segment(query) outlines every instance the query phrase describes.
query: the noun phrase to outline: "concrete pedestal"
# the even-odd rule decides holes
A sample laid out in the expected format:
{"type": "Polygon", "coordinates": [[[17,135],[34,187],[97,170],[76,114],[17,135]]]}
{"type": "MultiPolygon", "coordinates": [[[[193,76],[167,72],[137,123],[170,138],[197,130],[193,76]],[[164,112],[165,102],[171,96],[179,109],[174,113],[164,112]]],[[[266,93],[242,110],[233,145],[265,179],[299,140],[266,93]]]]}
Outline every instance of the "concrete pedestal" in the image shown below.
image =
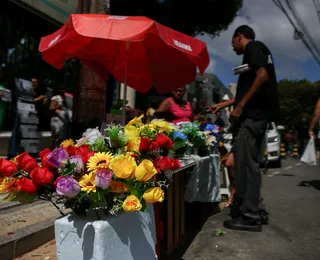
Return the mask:
{"type": "Polygon", "coordinates": [[[156,240],[156,236],[154,214],[152,205],[148,205],[146,213],[141,212],[127,213],[122,213],[117,216],[107,216],[98,222],[94,216],[90,217],[82,217],[71,215],[57,219],[55,222],[55,233],[57,249],[57,259],[60,260],[142,260],[157,260],[155,248],[156,240]]]}

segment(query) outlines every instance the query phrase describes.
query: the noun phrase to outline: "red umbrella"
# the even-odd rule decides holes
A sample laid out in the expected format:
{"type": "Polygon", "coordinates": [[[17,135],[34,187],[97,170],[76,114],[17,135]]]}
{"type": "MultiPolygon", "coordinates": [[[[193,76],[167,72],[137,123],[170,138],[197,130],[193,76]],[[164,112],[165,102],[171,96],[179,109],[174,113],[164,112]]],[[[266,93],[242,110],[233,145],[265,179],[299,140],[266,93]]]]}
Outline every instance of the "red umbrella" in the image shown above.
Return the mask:
{"type": "Polygon", "coordinates": [[[100,74],[105,77],[111,72],[119,82],[124,83],[141,92],[146,92],[154,85],[160,93],[165,93],[191,82],[195,79],[197,66],[202,75],[209,64],[209,58],[206,44],[199,40],[171,29],[145,17],[133,17],[92,14],[72,14],[65,25],[53,34],[42,38],[39,49],[42,54],[43,59],[58,69],[62,68],[66,59],[78,59],[83,61],[93,68],[100,74]]]}

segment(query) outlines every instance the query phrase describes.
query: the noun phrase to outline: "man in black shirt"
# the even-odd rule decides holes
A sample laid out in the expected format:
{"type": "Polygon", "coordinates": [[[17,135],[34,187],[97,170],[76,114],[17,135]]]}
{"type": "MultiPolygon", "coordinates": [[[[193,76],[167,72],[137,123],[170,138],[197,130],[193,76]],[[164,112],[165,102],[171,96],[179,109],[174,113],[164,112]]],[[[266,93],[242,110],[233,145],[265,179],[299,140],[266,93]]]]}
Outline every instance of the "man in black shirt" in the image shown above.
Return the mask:
{"type": "Polygon", "coordinates": [[[255,32],[248,26],[244,25],[237,28],[232,39],[232,45],[237,55],[243,55],[243,64],[245,68],[241,70],[238,81],[236,97],[234,99],[218,104],[214,105],[209,109],[214,113],[223,108],[233,105],[235,108],[230,115],[230,120],[234,133],[234,144],[232,150],[234,154],[235,164],[236,186],[237,191],[236,198],[234,205],[238,205],[240,214],[235,218],[224,222],[224,227],[232,229],[254,231],[262,231],[261,221],[267,222],[266,215],[261,216],[260,196],[261,176],[260,169],[261,157],[259,152],[262,147],[265,133],[269,122],[275,121],[278,117],[280,112],[279,99],[276,76],[271,52],[264,44],[255,40],[255,32]]]}
{"type": "Polygon", "coordinates": [[[299,144],[299,154],[301,157],[303,153],[308,142],[310,138],[309,131],[309,126],[307,118],[304,116],[302,116],[301,120],[296,126],[296,139],[298,140],[299,144]]]}

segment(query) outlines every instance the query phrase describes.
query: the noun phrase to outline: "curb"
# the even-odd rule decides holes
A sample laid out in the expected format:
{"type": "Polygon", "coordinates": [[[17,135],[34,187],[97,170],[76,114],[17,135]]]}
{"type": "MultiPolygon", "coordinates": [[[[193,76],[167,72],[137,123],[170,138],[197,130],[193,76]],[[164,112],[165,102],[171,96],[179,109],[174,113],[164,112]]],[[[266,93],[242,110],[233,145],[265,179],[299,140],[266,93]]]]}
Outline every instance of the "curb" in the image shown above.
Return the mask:
{"type": "Polygon", "coordinates": [[[20,230],[19,229],[19,233],[15,234],[11,237],[0,237],[0,260],[12,260],[29,252],[50,241],[54,239],[55,235],[54,234],[54,222],[56,218],[54,218],[25,228],[20,230]]]}

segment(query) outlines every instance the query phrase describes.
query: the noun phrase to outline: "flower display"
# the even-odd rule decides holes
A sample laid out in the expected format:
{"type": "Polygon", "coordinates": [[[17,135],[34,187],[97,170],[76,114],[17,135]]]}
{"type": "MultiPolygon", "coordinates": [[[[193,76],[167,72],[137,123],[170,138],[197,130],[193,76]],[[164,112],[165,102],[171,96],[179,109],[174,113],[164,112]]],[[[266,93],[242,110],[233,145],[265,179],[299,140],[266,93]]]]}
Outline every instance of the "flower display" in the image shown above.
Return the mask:
{"type": "Polygon", "coordinates": [[[123,203],[123,208],[125,212],[132,212],[141,210],[142,206],[141,202],[140,201],[136,196],[132,195],[131,195],[127,197],[123,203]]]}
{"type": "Polygon", "coordinates": [[[72,198],[78,195],[80,192],[81,187],[80,186],[78,182],[70,176],[65,176],[67,177],[62,177],[58,179],[56,183],[55,182],[56,190],[57,194],[71,198],[72,198]]]}
{"type": "Polygon", "coordinates": [[[95,129],[89,129],[84,133],[82,138],[76,142],[70,139],[63,141],[60,146],[51,151],[48,147],[39,153],[40,163],[27,152],[17,155],[13,160],[0,159],[0,193],[8,193],[7,198],[24,203],[29,203],[37,199],[51,201],[59,209],[63,207],[70,208],[77,214],[85,214],[89,210],[101,210],[106,213],[115,214],[119,211],[132,212],[146,209],[146,204],[162,202],[164,198],[164,192],[161,187],[165,185],[165,181],[159,179],[157,175],[171,171],[180,167],[179,160],[175,158],[173,149],[177,139],[184,140],[183,132],[178,130],[163,120],[155,120],[148,124],[143,124],[143,115],[132,120],[125,126],[108,125],[103,133],[95,129]]]}
{"type": "Polygon", "coordinates": [[[107,169],[100,169],[98,170],[97,170],[95,178],[96,186],[102,189],[107,189],[110,185],[112,181],[113,173],[113,172],[107,169]]]}
{"type": "Polygon", "coordinates": [[[126,155],[120,154],[122,155],[118,155],[111,161],[110,168],[113,172],[117,178],[123,179],[130,178],[134,173],[136,169],[137,165],[135,160],[132,156],[128,155],[126,155]]]}
{"type": "Polygon", "coordinates": [[[48,155],[47,159],[48,163],[50,163],[53,167],[57,168],[61,168],[67,161],[69,158],[69,156],[67,152],[64,148],[60,147],[55,149],[48,155]]]}
{"type": "Polygon", "coordinates": [[[151,188],[145,191],[143,195],[143,199],[144,199],[146,203],[151,203],[162,202],[164,199],[164,191],[159,187],[153,187],[155,188],[151,188]]]}

